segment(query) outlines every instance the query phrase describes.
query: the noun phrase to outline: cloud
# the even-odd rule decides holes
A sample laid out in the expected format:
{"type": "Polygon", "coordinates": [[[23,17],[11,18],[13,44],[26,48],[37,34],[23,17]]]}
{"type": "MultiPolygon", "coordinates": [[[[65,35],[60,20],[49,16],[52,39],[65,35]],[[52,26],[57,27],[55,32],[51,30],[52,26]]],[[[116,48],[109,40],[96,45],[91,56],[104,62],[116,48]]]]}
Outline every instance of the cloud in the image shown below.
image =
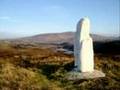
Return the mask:
{"type": "Polygon", "coordinates": [[[52,6],[48,6],[47,8],[54,9],[63,9],[63,7],[58,5],[50,5],[52,6]]]}
{"type": "Polygon", "coordinates": [[[11,18],[12,17],[6,16],[0,16],[0,20],[10,20],[11,18]]]}
{"type": "Polygon", "coordinates": [[[11,22],[16,22],[16,20],[11,17],[7,16],[0,16],[0,21],[4,21],[11,22]]]}
{"type": "Polygon", "coordinates": [[[47,5],[49,6],[45,6],[41,9],[48,11],[56,11],[59,10],[57,11],[62,10],[66,9],[62,6],[56,5],[47,5]]]}
{"type": "Polygon", "coordinates": [[[62,20],[69,17],[70,14],[69,9],[68,11],[65,7],[58,5],[46,5],[48,6],[43,6],[41,9],[41,14],[43,14],[43,15],[48,17],[55,18],[61,20],[62,18],[62,20]],[[53,16],[54,16],[55,17],[53,17],[53,16]]]}

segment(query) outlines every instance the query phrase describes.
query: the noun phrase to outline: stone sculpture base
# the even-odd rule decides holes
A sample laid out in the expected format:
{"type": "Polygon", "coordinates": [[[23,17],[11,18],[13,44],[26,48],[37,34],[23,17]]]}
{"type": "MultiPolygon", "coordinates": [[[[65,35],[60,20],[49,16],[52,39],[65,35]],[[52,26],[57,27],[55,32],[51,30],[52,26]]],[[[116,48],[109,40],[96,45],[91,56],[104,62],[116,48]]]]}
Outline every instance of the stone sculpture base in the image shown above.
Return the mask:
{"type": "Polygon", "coordinates": [[[80,72],[73,70],[75,71],[72,71],[68,73],[67,74],[65,78],[68,80],[76,80],[85,79],[89,79],[101,77],[105,77],[105,74],[103,72],[96,70],[95,70],[92,72],[80,72]]]}

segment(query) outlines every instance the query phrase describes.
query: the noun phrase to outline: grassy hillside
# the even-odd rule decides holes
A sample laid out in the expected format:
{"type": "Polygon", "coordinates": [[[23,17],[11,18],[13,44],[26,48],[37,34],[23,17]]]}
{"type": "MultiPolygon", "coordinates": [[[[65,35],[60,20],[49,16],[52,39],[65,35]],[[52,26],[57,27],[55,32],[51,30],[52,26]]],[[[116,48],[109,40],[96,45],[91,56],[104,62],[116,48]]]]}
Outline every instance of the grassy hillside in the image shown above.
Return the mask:
{"type": "Polygon", "coordinates": [[[73,61],[74,59],[73,55],[69,55],[65,54],[62,52],[57,52],[52,48],[46,47],[42,48],[33,46],[32,47],[22,48],[17,48],[8,43],[6,44],[2,44],[4,43],[0,44],[0,90],[119,90],[120,88],[120,62],[120,54],[105,54],[99,53],[95,54],[95,69],[100,70],[102,70],[106,75],[106,77],[102,78],[98,78],[92,79],[73,81],[69,81],[64,78],[67,72],[68,72],[72,69],[73,65],[73,61]]]}

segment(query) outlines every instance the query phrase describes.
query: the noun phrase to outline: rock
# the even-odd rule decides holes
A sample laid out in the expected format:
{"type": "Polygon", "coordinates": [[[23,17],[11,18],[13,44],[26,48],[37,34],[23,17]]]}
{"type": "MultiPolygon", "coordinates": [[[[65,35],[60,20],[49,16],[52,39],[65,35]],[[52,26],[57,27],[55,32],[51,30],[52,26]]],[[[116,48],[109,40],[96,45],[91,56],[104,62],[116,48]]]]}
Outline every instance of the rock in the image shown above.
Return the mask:
{"type": "Polygon", "coordinates": [[[101,77],[105,77],[105,74],[103,72],[96,70],[95,70],[91,72],[84,72],[72,71],[66,74],[66,75],[65,79],[70,80],[74,80],[87,79],[91,79],[101,77]]]}
{"type": "Polygon", "coordinates": [[[67,73],[65,77],[66,79],[71,80],[87,79],[92,78],[105,77],[105,74],[103,72],[96,70],[94,70],[94,56],[93,47],[93,43],[92,39],[90,35],[90,20],[87,18],[83,18],[78,22],[77,26],[77,30],[75,36],[74,48],[75,64],[73,70],[73,71],[67,73]]]}
{"type": "Polygon", "coordinates": [[[77,30],[75,36],[75,40],[74,47],[75,45],[74,50],[75,62],[76,70],[78,71],[85,72],[89,72],[94,71],[94,59],[93,46],[93,42],[91,37],[89,33],[90,33],[90,20],[87,18],[83,18],[78,22],[77,26],[77,30]]]}

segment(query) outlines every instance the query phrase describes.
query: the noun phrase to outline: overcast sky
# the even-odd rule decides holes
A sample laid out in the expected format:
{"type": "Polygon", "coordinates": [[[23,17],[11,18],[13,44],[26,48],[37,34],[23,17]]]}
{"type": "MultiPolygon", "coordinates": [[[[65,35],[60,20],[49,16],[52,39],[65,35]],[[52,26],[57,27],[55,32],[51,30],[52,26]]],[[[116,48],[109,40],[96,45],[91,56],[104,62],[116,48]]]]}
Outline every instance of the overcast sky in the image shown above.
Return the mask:
{"type": "Polygon", "coordinates": [[[118,35],[120,27],[119,26],[120,24],[119,19],[120,21],[119,15],[120,17],[120,0],[0,0],[0,37],[4,38],[24,36],[29,36],[37,34],[46,33],[66,32],[67,31],[75,31],[76,29],[76,24],[80,18],[85,17],[89,17],[91,22],[91,33],[101,34],[106,35],[110,35],[115,36],[113,35],[118,35]]]}

